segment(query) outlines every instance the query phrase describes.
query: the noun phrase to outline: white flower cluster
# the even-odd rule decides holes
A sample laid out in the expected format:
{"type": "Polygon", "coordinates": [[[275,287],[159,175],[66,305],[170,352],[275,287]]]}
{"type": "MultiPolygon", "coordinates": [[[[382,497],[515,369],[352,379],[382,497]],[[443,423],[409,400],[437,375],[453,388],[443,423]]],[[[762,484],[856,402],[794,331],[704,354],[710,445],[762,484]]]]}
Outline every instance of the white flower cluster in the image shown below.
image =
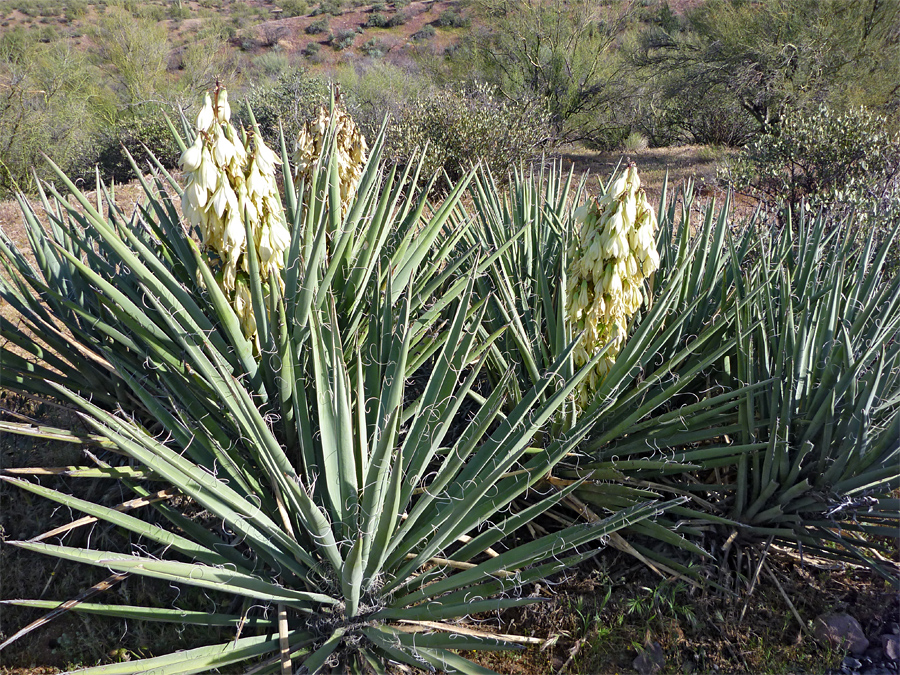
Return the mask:
{"type": "Polygon", "coordinates": [[[575,363],[580,367],[612,339],[613,344],[581,386],[578,395],[580,402],[586,406],[591,394],[609,371],[625,340],[628,321],[643,302],[642,285],[644,280],[659,267],[659,256],[655,246],[656,218],[640,184],[636,168],[633,164],[612,185],[607,193],[577,210],[576,219],[581,223],[580,232],[574,237],[569,253],[570,267],[566,314],[576,332],[585,332],[574,354],[575,363]]]}
{"type": "Polygon", "coordinates": [[[295,176],[306,178],[308,183],[316,163],[323,153],[326,133],[331,122],[336,125],[336,150],[341,196],[341,209],[342,215],[346,214],[350,203],[357,189],[367,157],[368,147],[365,139],[349,114],[335,105],[334,120],[324,107],[320,108],[318,116],[304,125],[299,132],[294,149],[295,176]]]}
{"type": "Polygon", "coordinates": [[[247,338],[255,337],[256,327],[246,278],[249,268],[245,253],[248,244],[245,218],[249,223],[263,283],[267,283],[270,273],[281,282],[279,271],[284,265],[284,252],[290,242],[290,233],[287,228],[275,179],[276,166],[281,162],[256,131],[240,136],[230,122],[230,110],[225,89],[218,86],[212,98],[208,93],[196,123],[197,135],[195,141],[181,156],[180,164],[188,179],[182,199],[182,207],[185,218],[200,231],[203,244],[217,255],[222,264],[221,287],[231,298],[247,338]]]}

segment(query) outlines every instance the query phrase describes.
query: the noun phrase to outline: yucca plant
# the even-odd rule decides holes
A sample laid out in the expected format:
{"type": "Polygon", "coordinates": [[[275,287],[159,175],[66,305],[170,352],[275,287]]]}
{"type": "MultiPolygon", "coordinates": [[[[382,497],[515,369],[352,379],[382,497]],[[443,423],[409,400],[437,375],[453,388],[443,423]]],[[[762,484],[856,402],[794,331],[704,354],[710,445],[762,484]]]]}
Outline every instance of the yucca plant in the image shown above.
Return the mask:
{"type": "MultiPolygon", "coordinates": [[[[691,263],[692,294],[683,296],[676,314],[685,317],[683,331],[658,350],[663,356],[691,343],[699,354],[706,348],[693,336],[726,319],[738,341],[707,366],[700,381],[707,393],[693,392],[695,400],[683,400],[670,411],[629,427],[627,438],[614,439],[601,420],[586,449],[595,460],[561,476],[583,477],[589,467],[622,466],[643,458],[664,455],[668,462],[655,470],[648,465],[622,481],[656,491],[690,495],[688,503],[671,509],[669,516],[643,529],[671,529],[717,555],[721,579],[749,583],[768,544],[774,543],[821,556],[874,564],[881,572],[897,577],[896,565],[884,561],[881,536],[896,540],[900,505],[892,493],[900,482],[897,371],[898,284],[882,275],[891,244],[859,246],[846,224],[828,225],[823,217],[802,219],[795,228],[777,228],[758,214],[733,238],[727,208],[715,220],[709,210],[695,243],[707,251],[691,263]]],[[[671,246],[662,248],[662,272],[669,276],[678,265],[670,264],[692,248],[683,225],[671,246]]],[[[649,557],[658,553],[634,544],[649,557]]]]}
{"type": "Polygon", "coordinates": [[[756,242],[759,264],[748,267],[735,288],[739,297],[757,296],[738,314],[742,324],[756,327],[740,344],[729,374],[741,380],[769,383],[742,404],[738,438],[744,444],[765,443],[761,448],[733,457],[734,486],[714,486],[726,499],[719,503],[720,513],[738,522],[738,540],[771,537],[774,541],[825,557],[875,563],[877,568],[898,578],[899,568],[878,555],[886,550],[877,537],[899,538],[900,502],[891,493],[900,486],[900,312],[900,281],[882,276],[894,237],[882,246],[859,242],[849,221],[829,224],[823,216],[802,215],[795,225],[787,213],[787,226],[760,231],[756,242]]]}
{"type": "Polygon", "coordinates": [[[13,545],[129,575],[142,575],[233,595],[245,601],[243,615],[75,602],[68,608],[152,621],[238,626],[235,640],[99,668],[93,672],[194,673],[246,663],[250,672],[329,671],[387,672],[389,662],[452,672],[489,672],[456,654],[454,650],[508,648],[512,639],[455,623],[470,614],[536,602],[521,595],[522,587],[592,555],[599,537],[663,511],[670,504],[648,503],[621,510],[597,523],[574,525],[504,550],[504,541],[577,489],[577,482],[545,498],[530,489],[585,437],[599,414],[587,415],[565,435],[538,445],[534,439],[592,365],[561,379],[574,343],[508,408],[508,376],[464,423],[459,411],[482,368],[485,346],[478,339],[488,306],[472,302],[475,275],[454,279],[448,257],[457,236],[442,227],[464,185],[426,219],[426,199],[407,194],[371,158],[345,218],[333,158],[324,158],[305,202],[289,183],[285,207],[293,236],[285,258],[283,294],[271,275],[265,288],[252,247],[246,249],[261,349],[257,356],[205,257],[178,218],[160,176],[136,215],[125,219],[106,190],[106,216],[60,173],[78,207],[51,189],[44,203],[51,228],[47,232],[23,198],[35,263],[5,239],[0,250],[11,278],[1,289],[23,312],[23,327],[5,323],[4,334],[33,356],[1,361],[4,386],[69,402],[96,432],[78,439],[68,431],[4,423],[5,431],[89,442],[115,453],[80,474],[119,479],[126,491],[145,498],[162,484],[179,501],[147,499],[154,521],[5,475],[4,480],[107,522],[159,546],[158,554],[70,547],[33,541],[13,545]],[[227,541],[183,510],[201,509],[236,536],[227,541]],[[101,367],[99,381],[77,375],[79,359],[87,352],[101,367]],[[407,376],[428,361],[419,390],[407,391],[407,376]],[[453,307],[443,332],[434,328],[441,307],[453,307]],[[513,515],[507,508],[514,499],[527,499],[530,506],[513,515]]]}
{"type": "MultiPolygon", "coordinates": [[[[735,264],[723,245],[730,231],[726,210],[707,209],[698,236],[692,237],[692,224],[679,220],[681,202],[690,214],[691,184],[669,202],[665,185],[658,212],[660,267],[646,285],[647,303],[635,316],[621,350],[606,377],[595,387],[593,403],[585,409],[570,398],[564,411],[543,432],[552,439],[585,413],[597,418],[584,445],[562,462],[550,482],[558,487],[586,479],[563,504],[568,508],[559,517],[591,518],[670,493],[687,494],[680,486],[648,481],[649,476],[680,474],[697,469],[712,445],[734,430],[740,402],[754,391],[753,385],[710,381],[710,376],[737,347],[737,336],[750,328],[737,325],[733,298],[723,290],[723,281],[734,276],[735,264]]],[[[490,305],[485,336],[501,334],[491,345],[487,362],[494,380],[509,367],[518,375],[519,391],[529,386],[545,366],[563,352],[574,331],[566,315],[570,239],[578,229],[575,214],[584,191],[582,184],[573,190],[571,174],[567,179],[556,165],[542,172],[512,174],[508,194],[499,194],[488,171],[479,172],[472,185],[476,219],[466,239],[497,259],[477,286],[490,305]]],[[[696,558],[705,559],[709,554],[683,536],[682,524],[661,519],[659,523],[642,522],[628,530],[687,550],[696,558]]],[[[614,537],[613,544],[670,572],[695,574],[670,554],[663,553],[643,539],[628,544],[614,537]]]]}

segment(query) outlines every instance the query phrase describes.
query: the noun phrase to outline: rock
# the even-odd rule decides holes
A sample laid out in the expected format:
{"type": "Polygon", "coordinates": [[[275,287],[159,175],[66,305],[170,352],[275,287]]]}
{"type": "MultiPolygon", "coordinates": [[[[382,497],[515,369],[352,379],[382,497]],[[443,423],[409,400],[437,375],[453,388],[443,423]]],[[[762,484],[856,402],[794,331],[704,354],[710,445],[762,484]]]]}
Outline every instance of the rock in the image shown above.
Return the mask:
{"type": "Polygon", "coordinates": [[[644,648],[633,662],[633,667],[637,670],[640,675],[655,675],[661,671],[665,665],[665,655],[661,645],[657,642],[653,642],[644,648]]]}
{"type": "Polygon", "coordinates": [[[850,672],[859,670],[862,666],[862,662],[855,658],[847,656],[843,659],[842,663],[841,670],[846,672],[850,672]]]}
{"type": "Polygon", "coordinates": [[[835,649],[847,648],[851,654],[856,655],[862,654],[868,648],[869,644],[858,621],[850,615],[843,613],[823,615],[817,618],[814,623],[814,636],[820,641],[829,643],[835,649]]]}
{"type": "Polygon", "coordinates": [[[900,635],[894,634],[881,635],[882,646],[885,657],[893,661],[900,661],[900,635]]]}

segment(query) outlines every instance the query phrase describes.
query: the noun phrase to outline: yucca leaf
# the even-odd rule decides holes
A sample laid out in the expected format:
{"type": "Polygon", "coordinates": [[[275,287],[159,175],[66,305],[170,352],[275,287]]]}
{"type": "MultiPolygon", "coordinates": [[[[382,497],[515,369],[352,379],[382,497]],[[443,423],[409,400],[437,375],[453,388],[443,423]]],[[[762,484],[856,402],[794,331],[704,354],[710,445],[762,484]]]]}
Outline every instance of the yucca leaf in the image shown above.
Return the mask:
{"type": "MultiPolygon", "coordinates": [[[[91,603],[78,603],[69,609],[72,611],[131,620],[174,623],[186,625],[237,627],[242,624],[247,628],[268,627],[274,626],[274,621],[259,617],[246,617],[200,611],[153,607],[91,603]]],[[[53,610],[60,605],[60,601],[46,600],[0,600],[0,603],[33,608],[53,610]]]]}
{"type": "Polygon", "coordinates": [[[336,605],[339,601],[327,595],[300,591],[281,587],[257,577],[230,569],[204,565],[154,559],[117,553],[30,542],[15,541],[9,543],[24,549],[120,571],[157,578],[175,583],[182,583],[271,602],[282,602],[301,612],[308,613],[313,611],[311,604],[336,605]]]}

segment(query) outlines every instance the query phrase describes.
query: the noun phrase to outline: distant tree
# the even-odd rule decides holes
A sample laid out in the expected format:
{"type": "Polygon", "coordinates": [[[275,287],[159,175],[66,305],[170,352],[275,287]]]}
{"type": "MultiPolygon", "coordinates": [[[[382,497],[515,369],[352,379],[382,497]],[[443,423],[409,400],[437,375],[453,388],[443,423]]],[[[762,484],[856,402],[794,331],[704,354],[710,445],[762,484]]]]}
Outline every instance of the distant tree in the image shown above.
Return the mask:
{"type": "Polygon", "coordinates": [[[151,20],[135,17],[132,13],[121,7],[110,6],[102,16],[93,37],[101,64],[107,71],[117,86],[117,92],[124,105],[134,107],[158,98],[158,91],[164,80],[170,48],[165,27],[151,20]]]}
{"type": "Polygon", "coordinates": [[[742,110],[756,123],[757,130],[767,132],[778,126],[784,110],[827,102],[839,106],[864,105],[887,112],[897,111],[900,82],[900,0],[708,0],[687,15],[686,23],[647,31],[636,62],[658,76],[667,97],[690,125],[691,110],[703,112],[712,101],[722,110],[742,110]]]}
{"type": "Polygon", "coordinates": [[[115,117],[115,108],[103,87],[98,84],[98,74],[84,53],[61,41],[47,45],[36,43],[19,43],[0,43],[0,195],[7,196],[11,191],[32,189],[33,170],[42,178],[50,175],[40,153],[50,155],[57,164],[68,170],[92,143],[98,129],[115,117]],[[27,44],[27,58],[22,58],[20,47],[27,44]]]}
{"type": "Polygon", "coordinates": [[[622,63],[616,56],[613,47],[626,28],[633,9],[632,2],[599,3],[586,0],[476,0],[475,6],[480,14],[490,18],[489,28],[479,35],[476,48],[488,76],[509,98],[519,99],[525,96],[543,101],[549,109],[552,122],[558,132],[567,130],[577,136],[590,135],[594,124],[608,116],[596,114],[616,104],[620,96],[618,81],[622,74],[622,63]],[[574,130],[569,122],[580,117],[580,122],[574,130]]]}

